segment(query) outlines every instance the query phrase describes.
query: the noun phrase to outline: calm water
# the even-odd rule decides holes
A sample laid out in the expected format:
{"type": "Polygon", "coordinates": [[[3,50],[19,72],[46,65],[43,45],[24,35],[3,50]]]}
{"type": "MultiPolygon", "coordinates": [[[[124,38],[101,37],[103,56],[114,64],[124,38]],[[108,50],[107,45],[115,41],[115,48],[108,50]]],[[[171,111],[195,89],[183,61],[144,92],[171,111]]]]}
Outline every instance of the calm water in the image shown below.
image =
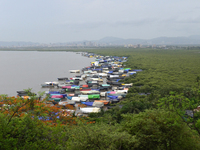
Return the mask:
{"type": "Polygon", "coordinates": [[[31,52],[25,51],[0,51],[0,94],[7,94],[10,96],[15,96],[17,95],[16,91],[19,91],[24,89],[31,88],[33,92],[44,91],[48,90],[48,88],[41,88],[41,84],[45,82],[56,81],[58,77],[72,77],[76,74],[69,73],[69,70],[73,70],[80,69],[86,66],[90,66],[90,62],[94,61],[94,58],[88,58],[81,55],[82,54],[78,54],[71,52],[45,52],[29,51],[31,52]]]}

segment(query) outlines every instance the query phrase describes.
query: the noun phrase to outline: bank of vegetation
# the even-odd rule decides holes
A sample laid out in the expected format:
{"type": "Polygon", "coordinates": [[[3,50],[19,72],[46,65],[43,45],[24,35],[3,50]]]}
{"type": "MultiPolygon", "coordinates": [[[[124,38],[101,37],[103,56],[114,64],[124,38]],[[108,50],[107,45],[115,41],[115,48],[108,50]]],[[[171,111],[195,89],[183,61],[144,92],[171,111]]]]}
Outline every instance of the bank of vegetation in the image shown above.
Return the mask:
{"type": "Polygon", "coordinates": [[[115,49],[104,49],[86,50],[90,52],[103,55],[120,56],[127,56],[128,60],[124,65],[133,69],[140,69],[144,70],[127,78],[122,82],[133,83],[133,87],[129,89],[129,91],[125,99],[119,103],[116,107],[105,112],[103,111],[97,114],[91,114],[86,118],[81,118],[67,114],[59,114],[60,110],[55,107],[48,107],[43,105],[43,102],[37,101],[37,98],[33,96],[31,100],[23,100],[19,98],[12,98],[1,95],[2,105],[7,106],[13,106],[1,109],[0,120],[0,149],[7,149],[62,149],[109,149],[160,150],[164,149],[169,150],[174,150],[185,149],[196,150],[200,149],[200,114],[198,110],[200,103],[200,50],[196,49],[188,50],[139,49],[133,49],[117,48],[115,49]],[[47,118],[50,113],[52,117],[52,112],[54,115],[50,122],[47,118]],[[42,117],[45,119],[38,119],[42,117]]]}

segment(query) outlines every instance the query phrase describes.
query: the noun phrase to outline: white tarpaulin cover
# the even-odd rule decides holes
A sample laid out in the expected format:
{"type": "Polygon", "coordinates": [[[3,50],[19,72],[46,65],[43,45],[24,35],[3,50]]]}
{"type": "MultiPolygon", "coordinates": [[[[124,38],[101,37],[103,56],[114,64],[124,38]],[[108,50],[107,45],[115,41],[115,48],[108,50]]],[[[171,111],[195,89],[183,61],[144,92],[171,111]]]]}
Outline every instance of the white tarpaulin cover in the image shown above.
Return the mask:
{"type": "Polygon", "coordinates": [[[79,91],[83,94],[88,94],[95,93],[99,93],[99,91],[95,90],[92,90],[88,91],[79,91]]]}
{"type": "Polygon", "coordinates": [[[84,113],[96,113],[100,112],[100,108],[94,107],[88,107],[84,108],[80,108],[80,110],[84,113]]]}
{"type": "Polygon", "coordinates": [[[80,98],[78,97],[72,97],[71,101],[72,100],[78,102],[80,102],[80,98]]]}
{"type": "Polygon", "coordinates": [[[103,107],[104,105],[104,103],[102,102],[94,102],[93,105],[95,107],[103,107]]]}
{"type": "Polygon", "coordinates": [[[105,97],[106,96],[106,92],[100,92],[100,96],[105,97]]]}

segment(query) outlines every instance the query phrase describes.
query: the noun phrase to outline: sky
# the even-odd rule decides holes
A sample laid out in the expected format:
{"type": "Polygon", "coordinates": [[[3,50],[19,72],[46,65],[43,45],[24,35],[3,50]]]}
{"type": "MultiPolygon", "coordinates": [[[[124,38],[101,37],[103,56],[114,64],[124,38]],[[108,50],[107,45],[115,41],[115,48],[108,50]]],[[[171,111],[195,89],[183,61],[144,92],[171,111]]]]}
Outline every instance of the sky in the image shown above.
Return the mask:
{"type": "Polygon", "coordinates": [[[67,42],[87,40],[97,40],[109,36],[127,39],[131,38],[144,39],[149,39],[164,36],[170,37],[200,35],[200,0],[0,0],[0,41],[20,41],[46,43],[67,42]]]}

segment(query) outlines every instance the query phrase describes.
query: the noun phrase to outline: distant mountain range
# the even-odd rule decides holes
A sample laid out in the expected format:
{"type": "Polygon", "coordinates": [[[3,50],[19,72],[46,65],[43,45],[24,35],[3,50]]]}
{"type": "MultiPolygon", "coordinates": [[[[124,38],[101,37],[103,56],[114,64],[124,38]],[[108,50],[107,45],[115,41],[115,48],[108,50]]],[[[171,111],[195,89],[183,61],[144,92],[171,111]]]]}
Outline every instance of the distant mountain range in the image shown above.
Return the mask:
{"type": "MultiPolygon", "coordinates": [[[[113,45],[125,45],[130,44],[137,45],[135,44],[150,45],[154,45],[152,44],[161,45],[200,45],[200,35],[191,35],[193,36],[185,37],[161,37],[150,39],[126,39],[114,37],[106,37],[99,40],[94,41],[90,41],[100,44],[113,45]]],[[[38,46],[47,46],[51,45],[58,46],[67,46],[69,43],[60,43],[46,44],[30,42],[17,41],[11,42],[6,42],[0,41],[0,47],[24,47],[33,46],[31,47],[38,46]]],[[[87,42],[91,42],[89,41],[76,41],[70,43],[76,44],[76,43],[78,44],[87,42]]]]}
{"type": "Polygon", "coordinates": [[[119,45],[131,44],[135,45],[136,44],[141,44],[146,45],[150,44],[163,45],[193,45],[200,44],[200,35],[192,35],[194,36],[184,37],[161,37],[150,39],[127,39],[112,37],[106,37],[95,42],[102,43],[107,43],[119,45]]]}

